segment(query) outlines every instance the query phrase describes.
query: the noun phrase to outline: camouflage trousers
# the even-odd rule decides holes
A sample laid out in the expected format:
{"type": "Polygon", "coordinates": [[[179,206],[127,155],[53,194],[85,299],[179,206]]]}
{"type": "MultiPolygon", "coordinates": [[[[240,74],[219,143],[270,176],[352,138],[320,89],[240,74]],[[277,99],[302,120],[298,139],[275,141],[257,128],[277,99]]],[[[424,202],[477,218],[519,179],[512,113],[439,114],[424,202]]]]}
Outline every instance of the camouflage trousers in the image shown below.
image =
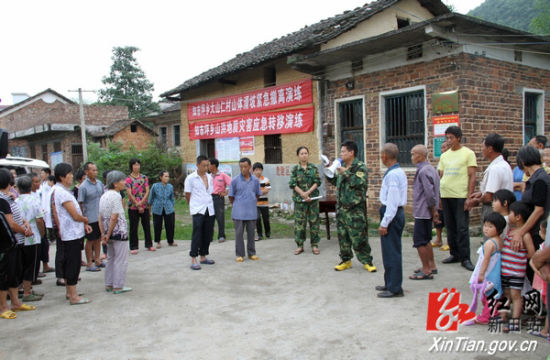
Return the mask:
{"type": "Polygon", "coordinates": [[[347,261],[353,258],[352,248],[361,264],[372,263],[371,248],[368,240],[367,225],[368,227],[366,213],[364,206],[356,208],[348,209],[338,209],[337,214],[337,229],[340,251],[340,257],[342,261],[347,261]]]}
{"type": "Polygon", "coordinates": [[[299,247],[303,247],[306,237],[307,224],[309,222],[311,239],[311,246],[318,246],[320,241],[319,230],[319,224],[320,220],[319,211],[319,205],[318,201],[313,201],[309,203],[303,202],[295,202],[294,212],[295,220],[295,241],[299,247]]]}

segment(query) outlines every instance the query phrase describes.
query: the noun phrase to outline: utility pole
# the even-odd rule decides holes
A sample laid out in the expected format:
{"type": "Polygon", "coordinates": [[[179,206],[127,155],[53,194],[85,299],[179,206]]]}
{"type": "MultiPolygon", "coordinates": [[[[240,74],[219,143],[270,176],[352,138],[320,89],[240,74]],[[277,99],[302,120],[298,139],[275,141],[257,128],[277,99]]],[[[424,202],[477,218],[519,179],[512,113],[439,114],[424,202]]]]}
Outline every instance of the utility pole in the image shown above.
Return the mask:
{"type": "Polygon", "coordinates": [[[79,94],[80,119],[81,135],[82,147],[83,157],[83,161],[85,164],[88,160],[87,146],[85,121],[83,103],[82,92],[96,92],[93,90],[83,90],[79,87],[78,90],[69,90],[69,92],[78,92],[79,94]]]}

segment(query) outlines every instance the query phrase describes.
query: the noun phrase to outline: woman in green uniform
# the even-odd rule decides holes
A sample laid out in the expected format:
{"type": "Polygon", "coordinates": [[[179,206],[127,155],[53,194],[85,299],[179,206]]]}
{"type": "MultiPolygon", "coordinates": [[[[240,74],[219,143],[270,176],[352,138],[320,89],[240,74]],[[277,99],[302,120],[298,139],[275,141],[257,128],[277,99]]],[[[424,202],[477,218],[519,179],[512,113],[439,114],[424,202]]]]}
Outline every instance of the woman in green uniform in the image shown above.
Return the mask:
{"type": "Polygon", "coordinates": [[[307,223],[309,222],[310,228],[312,252],[317,256],[320,252],[318,246],[320,240],[319,231],[319,204],[318,199],[311,200],[319,196],[318,188],[321,183],[318,167],[308,162],[309,154],[309,150],[304,146],[300,146],[297,150],[297,155],[299,160],[299,164],[293,167],[289,183],[289,187],[293,190],[294,211],[295,219],[295,240],[298,247],[293,254],[298,255],[304,251],[303,246],[306,239],[306,233],[307,223]]]}

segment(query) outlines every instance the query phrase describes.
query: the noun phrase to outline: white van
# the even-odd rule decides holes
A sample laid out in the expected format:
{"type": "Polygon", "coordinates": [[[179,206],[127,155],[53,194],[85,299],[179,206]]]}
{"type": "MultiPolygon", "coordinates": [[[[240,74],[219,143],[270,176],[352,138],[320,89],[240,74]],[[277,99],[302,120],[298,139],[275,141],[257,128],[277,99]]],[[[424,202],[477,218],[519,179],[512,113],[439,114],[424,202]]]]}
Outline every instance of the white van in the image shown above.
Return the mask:
{"type": "Polygon", "coordinates": [[[18,157],[12,157],[8,155],[6,158],[0,159],[0,168],[8,168],[12,167],[15,168],[17,175],[20,175],[33,172],[39,173],[41,169],[45,168],[49,168],[49,164],[44,161],[30,158],[18,157]]]}

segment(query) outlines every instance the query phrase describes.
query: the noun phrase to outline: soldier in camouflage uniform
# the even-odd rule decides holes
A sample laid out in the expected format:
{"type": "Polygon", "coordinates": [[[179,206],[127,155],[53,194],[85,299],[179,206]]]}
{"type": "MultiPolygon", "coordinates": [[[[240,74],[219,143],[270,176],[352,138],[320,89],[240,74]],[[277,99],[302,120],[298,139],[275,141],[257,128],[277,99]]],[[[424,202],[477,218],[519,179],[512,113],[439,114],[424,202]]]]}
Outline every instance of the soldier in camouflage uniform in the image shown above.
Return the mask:
{"type": "Polygon", "coordinates": [[[337,190],[337,228],[340,250],[341,263],[335,266],[335,270],[340,271],[345,270],[352,267],[351,259],[353,258],[352,247],[359,261],[364,265],[364,268],[370,272],[377,271],[372,262],[371,249],[368,241],[366,207],[366,194],[368,183],[366,165],[355,157],[359,149],[355,142],[348,140],[343,143],[341,149],[342,167],[338,168],[338,173],[332,178],[326,178],[330,183],[336,186],[337,190]]]}
{"type": "Polygon", "coordinates": [[[295,255],[299,255],[304,251],[303,246],[306,239],[306,231],[308,221],[310,226],[311,244],[313,254],[317,255],[320,253],[318,246],[320,240],[319,231],[319,205],[318,200],[312,200],[310,199],[319,195],[318,187],[320,186],[321,182],[318,170],[316,166],[308,162],[309,152],[305,146],[300,146],[297,150],[297,155],[299,158],[299,164],[293,167],[289,183],[289,187],[293,190],[294,211],[295,219],[295,240],[298,247],[295,251],[295,255]]]}

